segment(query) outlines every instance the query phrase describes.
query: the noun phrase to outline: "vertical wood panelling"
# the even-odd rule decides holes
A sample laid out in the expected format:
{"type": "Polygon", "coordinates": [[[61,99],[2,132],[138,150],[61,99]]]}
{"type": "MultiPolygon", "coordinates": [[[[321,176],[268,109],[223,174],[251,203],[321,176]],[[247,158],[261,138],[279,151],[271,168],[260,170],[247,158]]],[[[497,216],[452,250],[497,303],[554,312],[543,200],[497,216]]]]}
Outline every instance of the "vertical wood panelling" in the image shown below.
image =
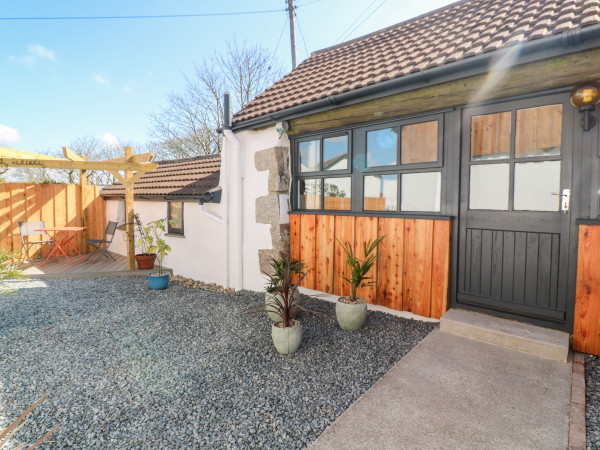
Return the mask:
{"type": "Polygon", "coordinates": [[[306,264],[307,274],[302,284],[305,287],[309,289],[315,289],[316,272],[315,268],[316,260],[316,233],[315,231],[316,215],[302,215],[300,218],[300,227],[302,231],[302,237],[300,245],[300,256],[302,261],[306,264]]]}
{"type": "MultiPolygon", "coordinates": [[[[377,238],[378,228],[378,222],[377,217],[356,217],[355,222],[355,239],[354,246],[356,254],[359,258],[364,259],[364,244],[377,238]]],[[[368,303],[377,304],[377,289],[376,285],[377,281],[377,248],[375,251],[376,259],[371,270],[367,276],[372,278],[366,281],[367,284],[374,282],[371,286],[358,289],[358,296],[365,299],[368,303]]]]}
{"type": "MultiPolygon", "coordinates": [[[[47,227],[82,226],[84,214],[88,217],[88,235],[92,238],[102,238],[106,225],[105,202],[99,195],[99,187],[91,185],[86,195],[88,199],[88,208],[84,211],[82,207],[80,186],[64,185],[12,183],[0,183],[0,248],[9,250],[22,251],[21,238],[18,225],[18,221],[44,221],[47,227]]],[[[48,251],[47,246],[36,246],[31,249],[30,256],[35,257],[46,256],[48,251]]],[[[38,241],[41,236],[29,236],[30,241],[38,241]]],[[[76,242],[75,247],[81,251],[81,242],[76,242]]]]}
{"type": "Polygon", "coordinates": [[[576,297],[573,338],[573,350],[600,355],[600,226],[580,225],[579,232],[576,297]]]}
{"type": "Polygon", "coordinates": [[[402,289],[404,250],[403,246],[404,224],[404,219],[395,219],[379,218],[378,225],[378,236],[387,236],[379,247],[378,284],[377,282],[378,290],[377,296],[378,304],[397,310],[402,310],[402,289]]]}
{"type": "Polygon", "coordinates": [[[347,276],[346,261],[346,255],[341,247],[339,241],[352,244],[354,241],[354,230],[355,218],[350,216],[335,216],[334,223],[335,228],[334,259],[334,293],[339,296],[346,296],[350,294],[349,284],[340,277],[347,276]]]}
{"type": "Polygon", "coordinates": [[[433,221],[433,240],[432,263],[431,290],[431,311],[429,316],[438,319],[446,312],[448,304],[449,272],[450,274],[450,247],[451,225],[451,221],[433,221]]]}
{"type": "Polygon", "coordinates": [[[451,222],[440,220],[418,220],[414,219],[313,215],[303,215],[291,214],[290,219],[290,251],[293,258],[301,258],[314,275],[306,277],[301,286],[328,292],[341,296],[350,294],[348,284],[340,277],[346,274],[346,256],[337,240],[353,243],[357,254],[363,256],[363,242],[387,235],[377,249],[377,261],[369,275],[375,278],[376,283],[372,287],[359,289],[359,295],[367,300],[393,309],[410,311],[422,316],[439,318],[447,311],[450,264],[450,244],[451,222]]]}
{"type": "Polygon", "coordinates": [[[316,282],[315,289],[328,293],[333,294],[334,278],[334,243],[335,235],[334,216],[318,215],[315,223],[316,231],[316,282]]]}

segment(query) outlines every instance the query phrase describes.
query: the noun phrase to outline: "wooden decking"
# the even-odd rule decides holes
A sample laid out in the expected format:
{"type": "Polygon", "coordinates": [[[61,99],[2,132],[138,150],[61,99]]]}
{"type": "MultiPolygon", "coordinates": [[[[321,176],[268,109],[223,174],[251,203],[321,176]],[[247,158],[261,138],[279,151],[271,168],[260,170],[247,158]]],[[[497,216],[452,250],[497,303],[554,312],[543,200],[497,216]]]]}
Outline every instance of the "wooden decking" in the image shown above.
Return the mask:
{"type": "MultiPolygon", "coordinates": [[[[126,257],[112,253],[116,261],[103,256],[96,260],[97,254],[90,258],[90,254],[83,254],[86,261],[82,261],[77,254],[69,256],[75,265],[73,267],[63,255],[56,263],[52,259],[42,268],[43,259],[37,259],[33,260],[33,265],[25,261],[18,266],[23,270],[23,274],[32,279],[55,278],[86,278],[112,276],[137,276],[157,271],[157,267],[150,270],[127,270],[127,262],[126,257]]],[[[171,273],[172,269],[163,269],[171,273]]]]}

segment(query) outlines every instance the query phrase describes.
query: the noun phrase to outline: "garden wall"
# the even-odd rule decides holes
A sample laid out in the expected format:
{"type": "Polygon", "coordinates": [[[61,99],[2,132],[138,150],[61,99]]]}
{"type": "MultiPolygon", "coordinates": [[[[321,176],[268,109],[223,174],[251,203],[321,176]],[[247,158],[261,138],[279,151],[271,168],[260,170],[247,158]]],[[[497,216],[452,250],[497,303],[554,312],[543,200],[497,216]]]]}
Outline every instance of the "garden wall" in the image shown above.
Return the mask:
{"type": "Polygon", "coordinates": [[[359,295],[371,303],[402,311],[408,311],[424,317],[440,318],[447,310],[449,274],[451,221],[446,220],[370,217],[299,214],[290,213],[291,257],[300,259],[307,265],[308,274],[302,283],[303,287],[342,296],[350,294],[348,284],[340,276],[346,276],[345,254],[337,240],[352,242],[359,256],[363,256],[362,243],[383,235],[387,236],[378,247],[376,263],[370,274],[375,280],[374,286],[359,289],[359,295]]]}
{"type": "MultiPolygon", "coordinates": [[[[99,195],[99,186],[89,186],[49,184],[0,183],[0,248],[9,250],[20,251],[22,247],[18,221],[45,221],[46,227],[85,226],[89,227],[74,244],[80,252],[93,250],[91,248],[82,250],[85,245],[85,239],[101,239],[106,228],[105,209],[105,202],[99,195]]],[[[32,248],[31,256],[41,257],[47,255],[47,246],[43,246],[43,250],[37,246],[32,248]]],[[[39,240],[40,236],[29,236],[32,241],[39,240]]]]}

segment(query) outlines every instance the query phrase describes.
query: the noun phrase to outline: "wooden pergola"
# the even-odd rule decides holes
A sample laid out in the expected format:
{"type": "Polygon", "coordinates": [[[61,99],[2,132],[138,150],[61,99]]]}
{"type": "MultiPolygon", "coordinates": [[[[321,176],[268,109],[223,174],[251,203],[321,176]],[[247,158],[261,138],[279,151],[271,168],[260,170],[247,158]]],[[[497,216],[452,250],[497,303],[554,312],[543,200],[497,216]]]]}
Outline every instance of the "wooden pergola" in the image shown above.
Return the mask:
{"type": "Polygon", "coordinates": [[[133,187],[135,182],[146,173],[154,170],[159,165],[150,162],[154,156],[152,152],[134,155],[131,147],[125,147],[125,153],[124,157],[100,161],[89,161],[63,146],[63,153],[65,158],[61,158],[0,147],[0,169],[13,167],[20,168],[74,169],[80,171],[80,184],[82,188],[87,185],[86,170],[103,170],[108,172],[125,186],[125,199],[127,246],[127,260],[128,270],[135,269],[135,262],[134,213],[134,194],[133,187]]]}

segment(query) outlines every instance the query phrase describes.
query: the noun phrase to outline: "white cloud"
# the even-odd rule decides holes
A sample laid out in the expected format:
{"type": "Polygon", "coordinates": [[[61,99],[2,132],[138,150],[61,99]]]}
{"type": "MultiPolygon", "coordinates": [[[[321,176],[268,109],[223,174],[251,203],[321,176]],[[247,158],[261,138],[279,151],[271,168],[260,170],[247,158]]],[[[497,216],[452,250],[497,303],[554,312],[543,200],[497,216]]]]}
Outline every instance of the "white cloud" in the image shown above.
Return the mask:
{"type": "Polygon", "coordinates": [[[40,58],[45,58],[54,61],[56,60],[56,55],[55,51],[45,47],[39,44],[30,44],[28,47],[28,51],[30,54],[40,58]]]}
{"type": "Polygon", "coordinates": [[[7,59],[10,61],[14,61],[18,63],[22,64],[28,67],[32,67],[41,59],[48,59],[52,61],[56,61],[56,52],[53,50],[43,46],[39,44],[30,44],[27,48],[27,54],[19,56],[11,56],[7,59]]]}
{"type": "Polygon", "coordinates": [[[92,77],[93,81],[101,85],[108,86],[110,85],[110,83],[108,79],[106,77],[99,73],[92,73],[92,77]]]}
{"type": "Polygon", "coordinates": [[[0,144],[9,145],[17,142],[20,140],[20,136],[17,130],[13,128],[0,124],[0,144]]]}
{"type": "Polygon", "coordinates": [[[100,139],[104,144],[110,147],[120,147],[120,144],[118,139],[113,135],[109,133],[104,133],[100,139]]]}
{"type": "Polygon", "coordinates": [[[123,89],[126,93],[131,94],[133,94],[133,90],[130,86],[126,84],[127,85],[124,85],[123,89]]]}

